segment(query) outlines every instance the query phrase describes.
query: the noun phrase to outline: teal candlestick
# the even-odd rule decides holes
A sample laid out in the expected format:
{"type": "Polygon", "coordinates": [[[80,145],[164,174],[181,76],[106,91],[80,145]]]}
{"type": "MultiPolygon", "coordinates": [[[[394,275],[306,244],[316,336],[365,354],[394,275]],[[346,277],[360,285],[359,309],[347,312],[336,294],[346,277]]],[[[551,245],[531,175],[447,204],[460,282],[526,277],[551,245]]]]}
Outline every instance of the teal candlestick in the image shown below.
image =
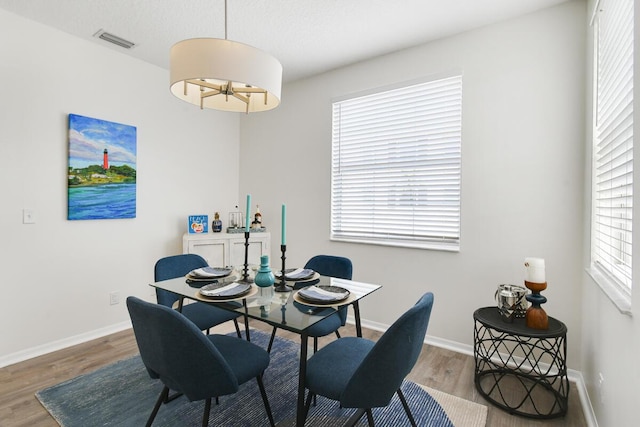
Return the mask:
{"type": "Polygon", "coordinates": [[[281,228],[281,245],[286,245],[286,205],[282,203],[282,213],[281,217],[282,221],[281,228]]]}
{"type": "Polygon", "coordinates": [[[246,219],[245,217],[245,231],[248,232],[250,231],[250,218],[251,214],[250,213],[251,200],[251,196],[249,193],[247,196],[246,219]]]}

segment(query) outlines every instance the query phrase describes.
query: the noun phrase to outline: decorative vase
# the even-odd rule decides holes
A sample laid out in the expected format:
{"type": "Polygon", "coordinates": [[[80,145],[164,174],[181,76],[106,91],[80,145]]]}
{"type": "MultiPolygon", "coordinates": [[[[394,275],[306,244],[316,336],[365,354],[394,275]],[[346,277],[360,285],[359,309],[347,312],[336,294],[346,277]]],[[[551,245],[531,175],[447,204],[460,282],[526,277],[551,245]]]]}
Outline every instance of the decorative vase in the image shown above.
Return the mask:
{"type": "Polygon", "coordinates": [[[269,256],[264,254],[261,258],[261,262],[260,267],[257,272],[254,279],[254,283],[258,286],[263,287],[268,287],[273,285],[275,281],[275,277],[269,266],[269,256]]]}
{"type": "Polygon", "coordinates": [[[517,317],[525,317],[525,313],[527,308],[525,297],[527,293],[526,289],[524,287],[507,284],[500,284],[494,295],[500,313],[503,321],[510,323],[517,317]]]}
{"type": "Polygon", "coordinates": [[[214,217],[214,219],[212,223],[212,231],[215,232],[221,232],[222,228],[222,222],[219,217],[219,213],[217,212],[215,212],[214,217]]]}

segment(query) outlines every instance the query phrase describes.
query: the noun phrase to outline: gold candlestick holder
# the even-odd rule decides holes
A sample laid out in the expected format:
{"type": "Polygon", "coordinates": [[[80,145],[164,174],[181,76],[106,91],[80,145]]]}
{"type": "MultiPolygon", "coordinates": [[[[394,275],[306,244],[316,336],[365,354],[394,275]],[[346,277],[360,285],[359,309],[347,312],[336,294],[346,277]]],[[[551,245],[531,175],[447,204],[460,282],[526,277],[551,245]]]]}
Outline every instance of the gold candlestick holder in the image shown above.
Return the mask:
{"type": "Polygon", "coordinates": [[[547,282],[538,283],[526,281],[524,281],[526,287],[531,290],[531,294],[526,295],[526,299],[532,304],[527,310],[525,315],[527,327],[534,329],[544,330],[548,329],[548,317],[545,311],[540,305],[547,302],[547,298],[541,295],[539,293],[547,288],[547,282]]]}

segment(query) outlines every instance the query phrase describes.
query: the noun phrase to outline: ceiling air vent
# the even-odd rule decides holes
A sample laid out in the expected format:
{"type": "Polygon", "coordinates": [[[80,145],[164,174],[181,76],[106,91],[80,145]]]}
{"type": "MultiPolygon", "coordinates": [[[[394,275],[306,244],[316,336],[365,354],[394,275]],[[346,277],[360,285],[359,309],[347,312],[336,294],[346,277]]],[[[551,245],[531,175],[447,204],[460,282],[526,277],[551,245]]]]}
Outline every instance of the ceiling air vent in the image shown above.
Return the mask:
{"type": "Polygon", "coordinates": [[[100,30],[93,35],[93,36],[101,39],[124,48],[129,49],[135,46],[135,43],[129,41],[115,35],[109,33],[103,30],[100,30]]]}

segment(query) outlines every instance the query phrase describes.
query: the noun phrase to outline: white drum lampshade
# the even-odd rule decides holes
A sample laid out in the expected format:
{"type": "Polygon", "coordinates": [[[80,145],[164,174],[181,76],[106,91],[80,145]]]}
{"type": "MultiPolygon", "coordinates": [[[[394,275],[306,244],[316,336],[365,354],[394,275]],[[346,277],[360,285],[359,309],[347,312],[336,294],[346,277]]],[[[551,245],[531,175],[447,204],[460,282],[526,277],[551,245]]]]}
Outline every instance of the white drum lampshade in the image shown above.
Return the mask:
{"type": "Polygon", "coordinates": [[[176,97],[203,108],[246,113],[265,111],[275,108],[280,104],[282,77],[282,66],[278,60],[261,50],[245,44],[224,39],[210,38],[195,38],[181,41],[172,46],[170,53],[170,90],[176,97]]]}

